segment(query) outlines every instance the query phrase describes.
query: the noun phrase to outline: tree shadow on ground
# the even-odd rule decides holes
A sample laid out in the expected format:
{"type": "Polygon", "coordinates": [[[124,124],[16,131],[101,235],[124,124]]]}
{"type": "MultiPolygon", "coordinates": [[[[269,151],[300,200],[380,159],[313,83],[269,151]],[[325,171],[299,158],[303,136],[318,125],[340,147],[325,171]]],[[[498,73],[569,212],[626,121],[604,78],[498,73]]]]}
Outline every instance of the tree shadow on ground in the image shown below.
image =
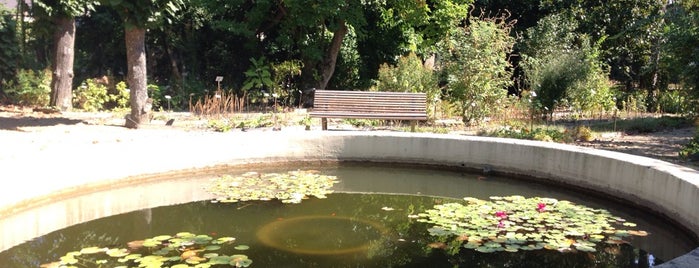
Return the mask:
{"type": "Polygon", "coordinates": [[[59,125],[74,125],[87,122],[82,120],[72,119],[60,117],[53,117],[45,118],[28,116],[26,117],[13,117],[9,118],[5,117],[0,117],[0,130],[22,130],[18,128],[25,127],[43,127],[59,125]]]}

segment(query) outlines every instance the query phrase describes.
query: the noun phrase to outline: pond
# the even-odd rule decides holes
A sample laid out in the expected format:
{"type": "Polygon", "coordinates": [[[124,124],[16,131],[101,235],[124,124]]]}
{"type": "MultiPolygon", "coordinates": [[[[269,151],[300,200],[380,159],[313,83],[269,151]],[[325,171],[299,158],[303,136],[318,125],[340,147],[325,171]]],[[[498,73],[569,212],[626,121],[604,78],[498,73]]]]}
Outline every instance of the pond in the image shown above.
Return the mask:
{"type": "MultiPolygon", "coordinates": [[[[209,267],[204,264],[218,256],[236,256],[238,262],[225,262],[250,267],[451,267],[455,265],[462,267],[648,267],[683,254],[698,246],[684,232],[658,217],[643,210],[578,190],[571,190],[535,181],[422,167],[401,167],[371,164],[345,163],[340,165],[257,168],[260,172],[281,172],[298,169],[317,169],[321,174],[335,176],[338,181],[332,188],[335,192],[322,199],[311,197],[297,204],[282,203],[277,200],[228,203],[213,203],[209,200],[191,200],[187,203],[150,208],[103,218],[76,225],[39,237],[0,253],[1,267],[33,267],[56,262],[70,252],[83,250],[83,256],[102,253],[103,268],[129,264],[127,258],[137,252],[144,256],[168,246],[175,249],[169,255],[172,259],[164,268],[177,263],[188,264],[179,267],[209,267]],[[568,201],[591,208],[603,208],[613,215],[634,223],[633,229],[648,232],[647,236],[625,236],[622,243],[598,243],[593,251],[540,249],[515,251],[495,250],[489,253],[464,247],[469,238],[458,239],[428,231],[435,224],[421,221],[417,215],[442,204],[465,203],[463,196],[486,200],[515,195],[525,198],[540,197],[568,201]],[[104,254],[107,249],[129,249],[111,258],[104,254]],[[188,240],[201,245],[198,249],[181,241],[188,240]],[[185,254],[192,254],[201,259],[189,258],[185,254]],[[159,245],[146,245],[154,240],[159,245]]],[[[191,187],[203,192],[212,177],[207,175],[187,179],[188,186],[177,183],[177,187],[191,187]]],[[[138,198],[157,198],[170,192],[165,188],[152,195],[138,198]]],[[[218,174],[242,174],[242,170],[230,169],[218,174]]],[[[94,263],[84,266],[85,262],[78,262],[75,267],[101,267],[94,263]]],[[[232,267],[220,265],[211,267],[232,267]]]]}

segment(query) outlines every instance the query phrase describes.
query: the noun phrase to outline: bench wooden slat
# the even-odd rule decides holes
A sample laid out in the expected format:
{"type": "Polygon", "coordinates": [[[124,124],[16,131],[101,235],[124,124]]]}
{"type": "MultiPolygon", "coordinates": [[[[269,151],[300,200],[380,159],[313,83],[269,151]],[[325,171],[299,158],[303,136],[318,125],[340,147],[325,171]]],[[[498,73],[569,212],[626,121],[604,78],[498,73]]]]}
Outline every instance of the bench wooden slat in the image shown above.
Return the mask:
{"type": "Polygon", "coordinates": [[[426,94],[422,93],[381,92],[355,91],[315,90],[314,105],[312,111],[308,114],[312,117],[319,117],[323,119],[323,130],[327,129],[327,118],[379,119],[396,120],[411,120],[411,127],[414,132],[414,120],[427,120],[426,105],[426,94]]]}

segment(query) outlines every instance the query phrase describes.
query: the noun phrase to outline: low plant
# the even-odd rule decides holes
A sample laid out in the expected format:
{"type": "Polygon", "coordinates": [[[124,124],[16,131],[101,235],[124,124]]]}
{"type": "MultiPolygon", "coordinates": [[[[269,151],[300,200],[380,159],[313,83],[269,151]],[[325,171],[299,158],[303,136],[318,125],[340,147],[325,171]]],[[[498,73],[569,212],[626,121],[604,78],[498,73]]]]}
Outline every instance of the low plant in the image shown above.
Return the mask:
{"type": "Polygon", "coordinates": [[[649,133],[661,131],[663,130],[674,129],[692,126],[692,120],[684,117],[668,116],[663,116],[661,117],[652,117],[618,120],[615,122],[609,122],[594,124],[590,124],[590,128],[594,131],[621,131],[629,133],[649,133]]]}
{"type": "Polygon", "coordinates": [[[557,128],[536,128],[532,130],[525,128],[520,128],[505,127],[490,131],[483,131],[478,133],[479,135],[484,136],[507,138],[523,139],[543,141],[548,141],[564,143],[572,142],[574,139],[568,131],[557,128]]]}
{"type": "Polygon", "coordinates": [[[127,247],[102,247],[94,246],[71,252],[61,256],[59,261],[50,265],[56,265],[48,267],[68,268],[73,267],[206,267],[249,267],[253,261],[244,254],[225,255],[223,249],[230,248],[240,251],[250,249],[247,245],[231,246],[236,239],[232,237],[224,237],[214,238],[208,235],[199,235],[187,232],[182,232],[175,235],[162,235],[147,239],[129,242],[127,247]]]}
{"type": "Polygon", "coordinates": [[[96,79],[88,79],[83,81],[79,87],[73,91],[73,105],[77,108],[87,111],[91,112],[104,110],[105,104],[111,99],[108,93],[108,89],[106,85],[97,82],[96,79]]]}
{"type": "Polygon", "coordinates": [[[209,128],[217,132],[227,132],[233,129],[237,126],[235,122],[231,120],[225,119],[214,119],[208,121],[208,128],[209,128]]]}
{"type": "Polygon", "coordinates": [[[39,106],[45,106],[49,104],[51,76],[51,73],[49,69],[41,71],[27,70],[19,70],[17,73],[17,77],[16,81],[6,81],[4,92],[10,99],[14,103],[22,105],[39,106]]]}
{"type": "Polygon", "coordinates": [[[125,82],[123,81],[116,84],[114,94],[110,94],[110,101],[113,102],[114,106],[113,108],[119,109],[123,109],[129,107],[129,103],[130,93],[125,82]]]}
{"type": "Polygon", "coordinates": [[[689,161],[699,161],[699,132],[697,132],[693,138],[680,150],[679,155],[680,158],[689,161]]]}
{"type": "Polygon", "coordinates": [[[586,141],[588,142],[594,140],[594,134],[590,128],[586,126],[582,125],[578,125],[573,128],[572,133],[573,140],[586,141]]]}
{"type": "Polygon", "coordinates": [[[359,119],[349,118],[347,119],[343,119],[343,121],[355,127],[375,127],[381,125],[381,120],[373,119],[359,119]]]}

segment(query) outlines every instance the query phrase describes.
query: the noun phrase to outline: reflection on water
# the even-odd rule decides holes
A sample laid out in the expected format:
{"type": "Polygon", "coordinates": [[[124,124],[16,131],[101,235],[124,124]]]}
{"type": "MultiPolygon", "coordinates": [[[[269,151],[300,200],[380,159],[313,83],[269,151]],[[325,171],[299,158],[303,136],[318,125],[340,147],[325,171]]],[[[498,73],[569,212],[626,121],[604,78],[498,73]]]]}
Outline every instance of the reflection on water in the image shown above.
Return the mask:
{"type": "MultiPolygon", "coordinates": [[[[0,267],[37,267],[42,264],[55,261],[67,252],[90,246],[124,246],[129,242],[159,235],[185,232],[236,237],[236,243],[251,246],[246,253],[253,261],[253,267],[449,267],[457,264],[466,267],[591,267],[606,263],[613,267],[648,267],[648,251],[660,259],[669,259],[690,251],[696,244],[665,223],[635,209],[605,202],[583,194],[535,183],[523,183],[514,179],[421,169],[390,168],[383,166],[349,166],[322,168],[324,172],[338,176],[340,182],[334,189],[344,192],[368,192],[403,193],[411,195],[363,194],[331,194],[328,199],[308,199],[299,204],[282,204],[278,202],[252,202],[233,204],[213,204],[205,201],[146,209],[91,221],[51,233],[0,253],[0,267]],[[631,241],[636,248],[626,245],[602,245],[596,254],[580,253],[561,253],[546,250],[529,252],[484,254],[465,249],[454,255],[426,246],[439,240],[428,235],[425,225],[409,219],[408,215],[430,208],[435,204],[467,196],[484,199],[494,195],[502,196],[515,194],[526,196],[544,196],[568,200],[591,207],[605,207],[612,213],[638,224],[638,229],[647,230],[652,235],[631,241]],[[312,246],[314,251],[324,250],[322,244],[298,244],[305,235],[310,242],[334,241],[336,254],[313,254],[302,251],[312,246]],[[289,233],[285,228],[300,229],[305,228],[313,231],[289,233]]],[[[200,189],[206,179],[190,179],[192,188],[200,189]]],[[[169,190],[160,184],[159,194],[167,194],[169,190]]]]}

